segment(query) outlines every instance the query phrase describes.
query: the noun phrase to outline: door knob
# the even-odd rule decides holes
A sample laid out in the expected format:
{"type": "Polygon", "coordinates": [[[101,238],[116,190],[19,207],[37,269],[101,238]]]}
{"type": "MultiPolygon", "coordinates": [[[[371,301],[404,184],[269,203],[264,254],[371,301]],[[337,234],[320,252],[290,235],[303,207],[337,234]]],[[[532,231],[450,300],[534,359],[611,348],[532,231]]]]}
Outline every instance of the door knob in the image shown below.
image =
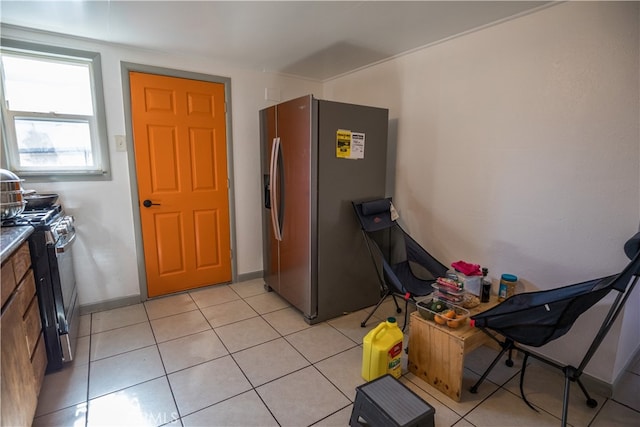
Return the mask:
{"type": "Polygon", "coordinates": [[[147,199],[143,201],[143,206],[147,208],[151,207],[152,206],[158,206],[161,204],[157,203],[152,203],[152,201],[147,199]]]}

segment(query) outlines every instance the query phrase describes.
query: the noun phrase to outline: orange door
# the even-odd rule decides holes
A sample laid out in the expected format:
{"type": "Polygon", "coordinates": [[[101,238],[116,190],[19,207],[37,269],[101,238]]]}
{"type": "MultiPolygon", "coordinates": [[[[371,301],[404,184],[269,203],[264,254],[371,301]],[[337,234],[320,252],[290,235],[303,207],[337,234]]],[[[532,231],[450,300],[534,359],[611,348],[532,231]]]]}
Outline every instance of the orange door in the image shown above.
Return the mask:
{"type": "Polygon", "coordinates": [[[147,74],[130,71],[131,104],[134,148],[148,293],[150,297],[231,281],[231,258],[226,141],[224,84],[214,83],[147,74]]]}

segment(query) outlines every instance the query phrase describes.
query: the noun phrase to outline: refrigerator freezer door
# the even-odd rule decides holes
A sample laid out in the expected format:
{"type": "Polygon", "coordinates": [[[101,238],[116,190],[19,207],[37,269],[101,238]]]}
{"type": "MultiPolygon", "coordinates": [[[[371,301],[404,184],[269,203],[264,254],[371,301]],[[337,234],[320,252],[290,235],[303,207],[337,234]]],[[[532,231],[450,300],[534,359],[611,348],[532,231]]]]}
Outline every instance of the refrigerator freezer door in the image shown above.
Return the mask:
{"type": "Polygon", "coordinates": [[[281,239],[279,243],[280,287],[279,293],[293,305],[302,311],[307,318],[313,318],[316,312],[314,290],[311,285],[311,161],[311,144],[312,96],[306,96],[277,105],[277,135],[280,139],[282,180],[278,188],[278,196],[282,202],[281,239]]]}
{"type": "Polygon", "coordinates": [[[279,251],[278,240],[274,237],[271,215],[271,179],[270,175],[271,157],[271,150],[273,145],[273,141],[276,137],[276,106],[260,111],[261,137],[261,166],[263,181],[263,224],[262,228],[263,232],[263,265],[265,286],[279,293],[279,251]]]}

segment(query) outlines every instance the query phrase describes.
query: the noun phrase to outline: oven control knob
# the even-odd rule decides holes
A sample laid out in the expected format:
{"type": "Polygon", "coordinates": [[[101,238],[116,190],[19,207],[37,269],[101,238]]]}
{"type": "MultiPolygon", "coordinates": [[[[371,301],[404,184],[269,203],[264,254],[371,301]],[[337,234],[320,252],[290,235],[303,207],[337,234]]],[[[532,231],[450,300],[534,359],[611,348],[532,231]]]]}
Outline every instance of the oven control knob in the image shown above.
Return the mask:
{"type": "Polygon", "coordinates": [[[66,226],[68,230],[73,230],[74,228],[74,218],[71,216],[66,216],[62,221],[62,223],[66,226]]]}

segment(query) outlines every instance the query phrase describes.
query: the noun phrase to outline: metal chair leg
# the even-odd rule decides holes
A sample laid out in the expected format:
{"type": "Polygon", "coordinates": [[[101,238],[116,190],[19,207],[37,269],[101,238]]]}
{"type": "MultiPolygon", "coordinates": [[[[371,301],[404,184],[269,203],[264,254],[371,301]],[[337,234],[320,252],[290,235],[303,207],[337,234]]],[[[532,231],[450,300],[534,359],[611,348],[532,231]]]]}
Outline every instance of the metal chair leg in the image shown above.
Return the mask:
{"type": "MultiPolygon", "coordinates": [[[[375,307],[361,323],[361,327],[365,328],[367,322],[372,316],[379,307],[389,295],[393,295],[390,291],[386,291],[384,295],[379,301],[375,307]]],[[[397,301],[396,304],[397,306],[397,301]]]]}
{"type": "Polygon", "coordinates": [[[563,400],[562,418],[561,423],[561,427],[567,427],[567,419],[569,402],[570,386],[571,379],[570,376],[569,367],[563,369],[565,376],[565,380],[563,400]]]}
{"type": "Polygon", "coordinates": [[[586,403],[589,408],[593,408],[597,407],[598,403],[595,399],[592,398],[585,387],[582,382],[578,377],[574,380],[577,382],[586,398],[587,398],[586,403]]]}
{"type": "Polygon", "coordinates": [[[396,308],[396,313],[400,314],[402,310],[399,305],[397,301],[396,296],[395,294],[391,293],[391,295],[395,304],[396,308]]]}
{"type": "Polygon", "coordinates": [[[402,331],[403,333],[407,325],[408,315],[408,305],[409,301],[407,299],[405,302],[405,303],[404,323],[403,324],[402,331]]]}
{"type": "Polygon", "coordinates": [[[470,388],[470,393],[477,393],[478,388],[482,382],[483,382],[494,367],[501,358],[507,351],[512,349],[511,343],[506,342],[502,344],[502,349],[496,357],[482,375],[480,379],[470,388]]]}
{"type": "Polygon", "coordinates": [[[512,356],[513,348],[510,348],[509,351],[508,355],[508,359],[505,362],[506,366],[511,367],[515,366],[514,365],[513,359],[512,356]]]}

